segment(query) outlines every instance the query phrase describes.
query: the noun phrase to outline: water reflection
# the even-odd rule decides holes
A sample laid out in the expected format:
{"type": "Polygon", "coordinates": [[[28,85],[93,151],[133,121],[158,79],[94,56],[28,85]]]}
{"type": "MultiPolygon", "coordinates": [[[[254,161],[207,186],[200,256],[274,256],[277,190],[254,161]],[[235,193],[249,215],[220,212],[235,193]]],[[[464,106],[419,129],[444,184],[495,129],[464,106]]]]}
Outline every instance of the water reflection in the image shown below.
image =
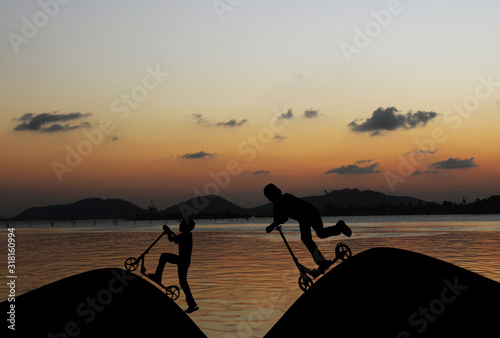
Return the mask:
{"type": "MultiPolygon", "coordinates": [[[[278,234],[265,234],[262,223],[236,224],[220,224],[215,232],[212,224],[202,225],[193,232],[194,245],[191,265],[188,278],[194,295],[201,309],[190,316],[209,337],[236,336],[262,337],[301,294],[297,284],[298,273],[278,234]]],[[[21,294],[62,278],[97,268],[122,267],[126,258],[139,256],[161,231],[161,224],[151,226],[149,231],[135,231],[133,227],[117,229],[101,228],[97,229],[72,227],[68,229],[17,229],[17,257],[18,278],[17,293],[21,294]]],[[[351,238],[334,238],[315,241],[326,256],[333,256],[335,244],[340,240],[348,244],[355,254],[373,247],[392,247],[410,250],[438,258],[468,269],[500,282],[500,224],[496,222],[474,222],[464,223],[440,221],[433,224],[426,222],[369,222],[352,223],[353,234],[351,238]]],[[[301,263],[313,267],[313,263],[310,255],[301,242],[297,226],[292,224],[284,227],[287,238],[301,263]]],[[[145,265],[152,273],[162,252],[177,252],[177,245],[161,240],[146,257],[145,265]]],[[[164,275],[165,284],[178,284],[176,267],[167,265],[164,275]]],[[[0,243],[5,249],[6,233],[3,229],[0,243]]],[[[182,294],[178,302],[183,307],[185,300],[182,294]]],[[[5,270],[5,262],[1,261],[0,268],[5,270]]],[[[2,292],[7,291],[2,284],[2,292]]]]}

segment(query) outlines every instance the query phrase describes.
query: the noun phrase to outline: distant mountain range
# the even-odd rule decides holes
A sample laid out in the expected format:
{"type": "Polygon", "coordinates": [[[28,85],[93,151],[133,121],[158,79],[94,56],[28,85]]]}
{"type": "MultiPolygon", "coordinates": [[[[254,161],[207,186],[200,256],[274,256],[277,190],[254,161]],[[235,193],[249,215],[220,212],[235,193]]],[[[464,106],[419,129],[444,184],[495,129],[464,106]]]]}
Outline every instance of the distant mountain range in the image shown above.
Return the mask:
{"type": "Polygon", "coordinates": [[[144,212],[145,210],[127,201],[119,199],[113,199],[87,198],[71,204],[29,208],[17,215],[10,220],[65,220],[88,219],[125,219],[144,212]]]}
{"type": "MultiPolygon", "coordinates": [[[[9,220],[65,220],[88,219],[162,219],[181,218],[181,209],[192,212],[193,218],[243,218],[265,216],[272,216],[272,204],[268,203],[264,205],[252,208],[243,208],[219,196],[210,195],[208,196],[200,196],[177,204],[160,211],[152,207],[147,210],[121,199],[111,199],[89,198],[70,204],[40,207],[34,207],[27,209],[9,220]]],[[[416,198],[405,196],[393,196],[369,190],[363,191],[356,189],[335,190],[325,195],[303,197],[302,199],[312,204],[324,214],[336,214],[345,210],[351,213],[357,210],[369,214],[371,209],[383,206],[392,206],[396,207],[413,205],[418,206],[429,204],[424,201],[416,198]]]]}

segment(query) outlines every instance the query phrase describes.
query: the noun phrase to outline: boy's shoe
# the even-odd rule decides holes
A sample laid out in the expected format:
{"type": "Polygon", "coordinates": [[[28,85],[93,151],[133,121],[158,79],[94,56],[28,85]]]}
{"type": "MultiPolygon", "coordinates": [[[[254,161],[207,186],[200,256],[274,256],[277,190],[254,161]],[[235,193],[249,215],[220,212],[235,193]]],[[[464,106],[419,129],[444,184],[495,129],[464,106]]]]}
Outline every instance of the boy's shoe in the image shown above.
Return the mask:
{"type": "Polygon", "coordinates": [[[189,306],[188,309],[185,310],[185,313],[189,313],[188,314],[198,310],[200,308],[196,305],[192,306],[189,306]]]}
{"type": "Polygon", "coordinates": [[[337,222],[336,227],[337,225],[340,229],[341,233],[348,237],[351,237],[352,233],[352,230],[347,226],[343,220],[341,220],[337,222]]]}
{"type": "Polygon", "coordinates": [[[318,267],[317,271],[319,275],[324,274],[327,269],[333,264],[333,261],[329,260],[326,260],[319,263],[318,267]]]}

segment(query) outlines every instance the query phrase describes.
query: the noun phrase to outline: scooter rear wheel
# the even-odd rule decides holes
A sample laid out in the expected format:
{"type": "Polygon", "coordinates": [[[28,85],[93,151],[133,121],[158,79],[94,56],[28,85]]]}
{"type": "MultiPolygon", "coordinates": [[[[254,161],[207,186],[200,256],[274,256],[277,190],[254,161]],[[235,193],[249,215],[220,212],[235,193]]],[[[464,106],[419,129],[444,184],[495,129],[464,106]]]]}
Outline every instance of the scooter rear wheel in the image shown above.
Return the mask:
{"type": "Polygon", "coordinates": [[[335,247],[336,257],[342,260],[343,261],[350,259],[352,257],[352,253],[350,248],[346,244],[340,243],[335,247]]]}
{"type": "Polygon", "coordinates": [[[166,287],[166,295],[171,299],[175,301],[179,296],[180,294],[180,290],[178,286],[174,285],[169,285],[171,286],[166,287]]]}
{"type": "Polygon", "coordinates": [[[298,283],[301,290],[305,292],[306,291],[313,285],[312,279],[307,276],[306,277],[300,276],[298,280],[298,283]]]}
{"type": "Polygon", "coordinates": [[[136,258],[132,257],[131,257],[127,259],[126,260],[124,264],[126,270],[129,271],[134,271],[136,270],[138,266],[138,262],[136,258]]]}

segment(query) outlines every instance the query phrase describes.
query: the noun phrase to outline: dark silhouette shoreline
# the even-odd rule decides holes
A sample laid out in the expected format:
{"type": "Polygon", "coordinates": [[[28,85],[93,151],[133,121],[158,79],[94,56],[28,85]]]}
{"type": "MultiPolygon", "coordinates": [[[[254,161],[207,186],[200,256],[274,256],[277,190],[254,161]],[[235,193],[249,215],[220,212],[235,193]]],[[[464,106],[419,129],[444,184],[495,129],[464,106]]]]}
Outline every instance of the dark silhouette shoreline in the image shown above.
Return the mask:
{"type": "MultiPolygon", "coordinates": [[[[243,208],[219,196],[210,195],[208,196],[199,196],[162,210],[152,207],[145,209],[139,207],[127,201],[119,199],[112,199],[88,198],[71,204],[29,208],[14,217],[0,219],[5,222],[14,221],[38,221],[115,219],[142,220],[175,220],[182,219],[181,210],[189,210],[193,219],[237,219],[255,217],[272,217],[272,207],[270,203],[251,208],[243,208]]],[[[317,196],[300,197],[315,206],[322,216],[364,216],[387,215],[432,215],[455,214],[500,214],[500,194],[484,199],[478,199],[473,202],[454,203],[447,201],[441,203],[429,202],[407,196],[393,196],[369,190],[363,191],[356,189],[344,189],[317,196]]]]}

